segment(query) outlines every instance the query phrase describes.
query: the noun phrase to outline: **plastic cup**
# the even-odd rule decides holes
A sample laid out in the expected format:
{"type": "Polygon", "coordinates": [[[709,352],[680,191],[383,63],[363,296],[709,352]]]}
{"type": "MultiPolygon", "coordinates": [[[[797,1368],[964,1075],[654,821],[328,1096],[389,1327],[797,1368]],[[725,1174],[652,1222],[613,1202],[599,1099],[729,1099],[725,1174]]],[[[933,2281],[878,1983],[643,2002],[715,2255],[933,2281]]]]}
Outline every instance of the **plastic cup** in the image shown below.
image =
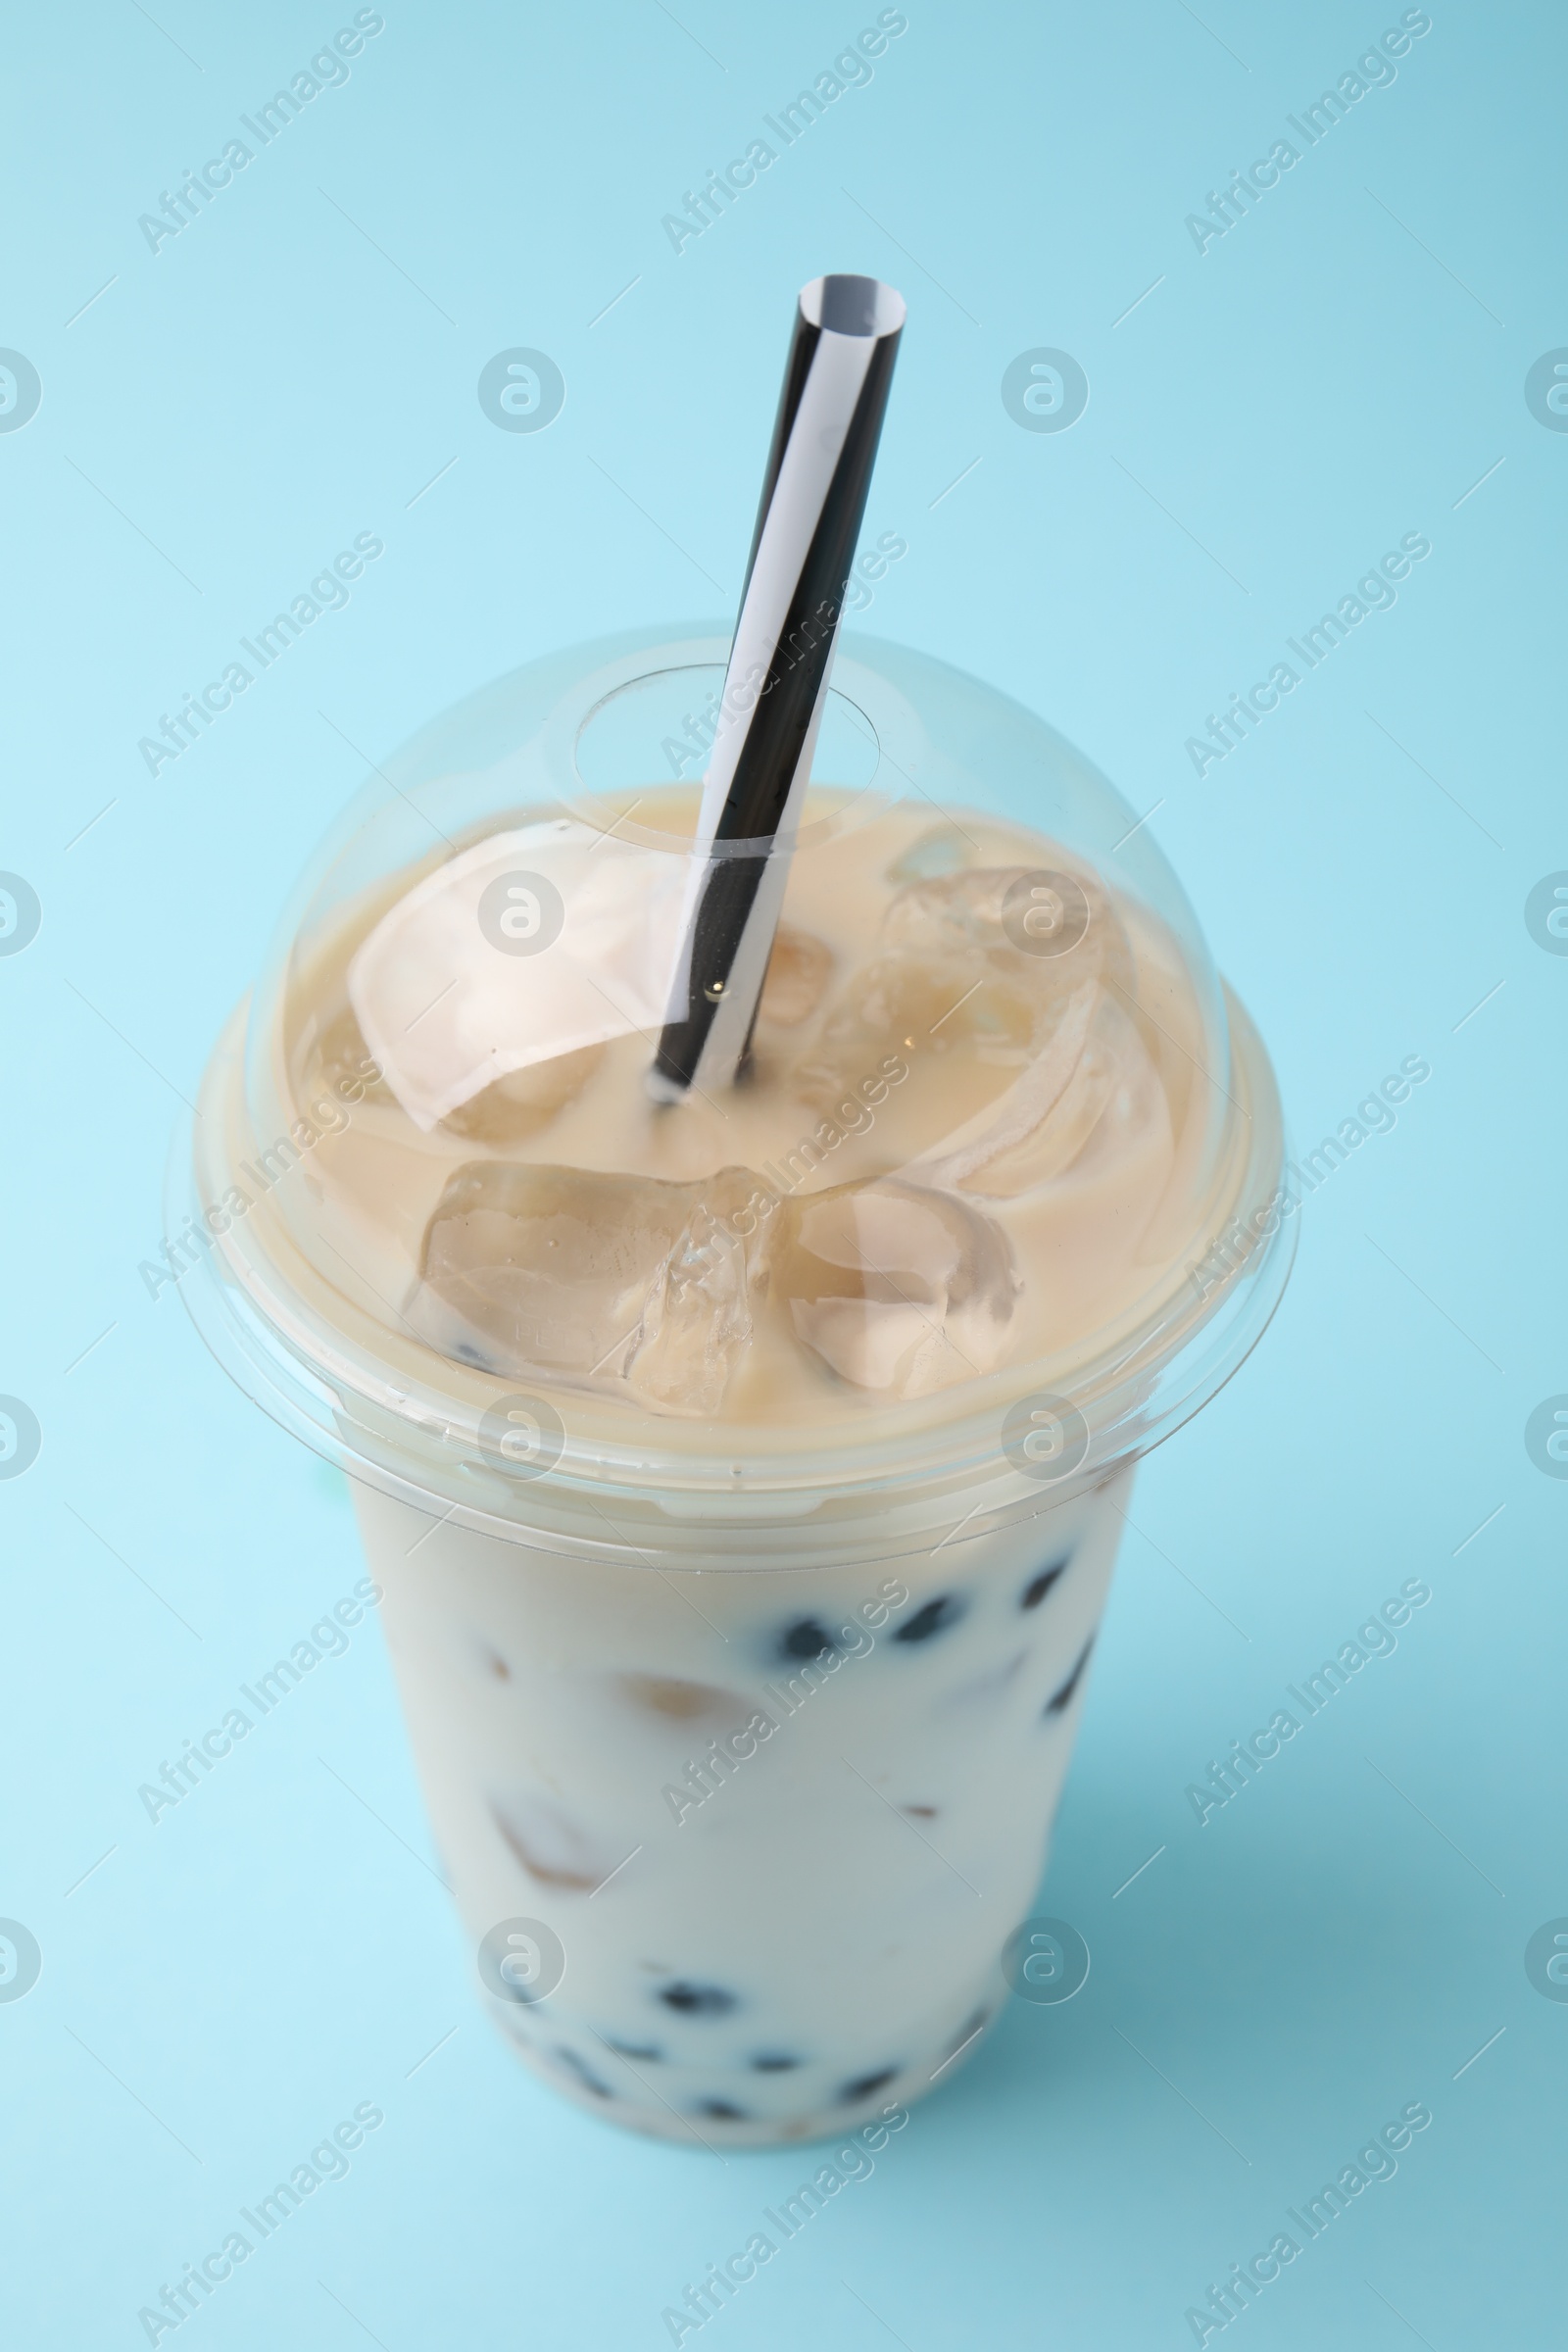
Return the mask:
{"type": "Polygon", "coordinates": [[[724,662],[718,636],[617,638],[534,663],[458,706],[376,771],[323,846],[286,914],[266,975],[221,1038],[171,1182],[170,1241],[192,1261],[181,1289],[212,1350],[259,1404],[350,1474],[434,1835],[472,1951],[474,1982],[504,2034],[555,2088],[624,2126],[707,2144],[768,2144],[850,2129],[951,2079],[1007,1994],[1004,1958],[1034,1898],[1080,1711],[1135,1462],[1212,1396],[1254,1346],[1284,1290],[1294,1238],[1273,1072],[1248,1018],[1214,974],[1198,925],[1167,864],[1114,789],[1039,719],[968,677],[903,649],[851,639],[841,654],[814,772],[833,788],[804,825],[795,856],[835,858],[874,812],[912,798],[1030,823],[1069,862],[1016,915],[1072,929],[1074,870],[1101,877],[1127,925],[1146,1035],[1165,1039],[1174,1140],[1168,1184],[1108,1316],[1065,1346],[928,1394],[800,1422],[663,1422],[598,1392],[456,1362],[418,1338],[384,1268],[370,1281],[333,1170],[394,1132],[362,1084],[312,1107],[297,1091],[324,945],[391,901],[404,878],[541,808],[618,827],[641,787],[701,770],[700,716],[724,662]]]}

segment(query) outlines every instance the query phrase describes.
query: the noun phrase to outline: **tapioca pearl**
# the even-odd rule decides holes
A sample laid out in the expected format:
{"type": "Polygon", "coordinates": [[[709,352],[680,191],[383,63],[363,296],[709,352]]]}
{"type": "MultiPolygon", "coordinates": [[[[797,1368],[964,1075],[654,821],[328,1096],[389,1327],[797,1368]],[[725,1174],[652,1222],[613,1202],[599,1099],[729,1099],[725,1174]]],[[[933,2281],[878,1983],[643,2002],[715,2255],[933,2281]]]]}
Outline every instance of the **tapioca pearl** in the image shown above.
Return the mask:
{"type": "Polygon", "coordinates": [[[968,1602],[956,1595],[943,1594],[926,1603],[909,1619],[898,1628],[894,1638],[901,1642],[921,1642],[951,1629],[965,1612],[968,1602]]]}
{"type": "Polygon", "coordinates": [[[1038,1607],[1070,1564],[1071,1555],[1067,1554],[1039,1571],[1026,1587],[1020,1598],[1020,1606],[1024,1611],[1038,1607]]]}
{"type": "Polygon", "coordinates": [[[937,1818],[941,1808],[932,1805],[924,1804],[906,1804],[899,1809],[914,1818],[933,1820],[937,1818]]]}
{"type": "Polygon", "coordinates": [[[738,1995],[722,1986],[678,1980],[673,1984],[661,1987],[657,1997],[668,2007],[681,2015],[710,2017],[727,2014],[738,2006],[738,1995]]]}
{"type": "Polygon", "coordinates": [[[629,2061],[652,2063],[661,2061],[664,2055],[662,2047],[656,2044],[631,2042],[610,2036],[606,2036],[607,2046],[614,2053],[629,2061]]]}
{"type": "Polygon", "coordinates": [[[550,2054],[558,2065],[579,2082],[583,2087],[595,2096],[608,2099],[613,2097],[613,2091],[592,2069],[582,2057],[568,2046],[558,2044],[550,2054]]]}
{"type": "Polygon", "coordinates": [[[793,1622],[780,1633],[775,1645],[778,1658],[790,1660],[815,1660],[825,1651],[836,1652],[840,1643],[814,1617],[804,1617],[793,1622]]]}
{"type": "Polygon", "coordinates": [[[710,2098],[698,2101],[690,2111],[694,2115],[709,2120],[730,2122],[751,2121],[748,2111],[723,2098],[710,2098]]]}
{"type": "Polygon", "coordinates": [[[843,2085],[838,2095],[840,2104],[849,2104],[858,2102],[872,2095],[896,2080],[902,2069],[898,2066],[890,2066],[857,2078],[843,2085]]]}
{"type": "Polygon", "coordinates": [[[796,2056],[783,2053],[764,2052],[754,2057],[751,2063],[753,2070],[761,2073],[777,2073],[796,2070],[805,2062],[796,2056]]]}
{"type": "Polygon", "coordinates": [[[1048,1702],[1045,1711],[1046,1718],[1064,1712],[1071,1701],[1086,1668],[1095,1643],[1095,1636],[1091,1635],[1067,1678],[1048,1702]]]}

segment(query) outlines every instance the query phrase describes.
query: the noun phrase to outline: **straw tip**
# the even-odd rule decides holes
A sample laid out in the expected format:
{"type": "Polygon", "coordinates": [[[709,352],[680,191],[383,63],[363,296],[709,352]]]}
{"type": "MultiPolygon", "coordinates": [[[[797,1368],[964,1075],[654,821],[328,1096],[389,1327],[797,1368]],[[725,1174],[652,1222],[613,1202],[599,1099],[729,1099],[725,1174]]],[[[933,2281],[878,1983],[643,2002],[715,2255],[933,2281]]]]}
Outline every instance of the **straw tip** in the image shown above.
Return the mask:
{"type": "Polygon", "coordinates": [[[829,274],[814,279],[801,290],[800,310],[808,324],[830,332],[857,337],[884,337],[903,329],[907,311],[903,296],[891,286],[874,278],[849,274],[829,274]]]}

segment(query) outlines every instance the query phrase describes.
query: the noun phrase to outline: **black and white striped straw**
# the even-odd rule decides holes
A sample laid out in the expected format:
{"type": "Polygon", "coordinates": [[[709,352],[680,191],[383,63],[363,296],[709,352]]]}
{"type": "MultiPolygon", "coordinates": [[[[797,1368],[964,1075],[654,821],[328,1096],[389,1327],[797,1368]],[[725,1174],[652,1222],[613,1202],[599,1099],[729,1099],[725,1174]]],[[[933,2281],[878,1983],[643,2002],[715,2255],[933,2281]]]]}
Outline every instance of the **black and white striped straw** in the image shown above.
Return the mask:
{"type": "Polygon", "coordinates": [[[699,818],[679,960],[649,1089],[662,1102],[732,1082],[747,1060],[826,695],[848,578],[862,520],[906,306],[897,291],[873,278],[830,274],[802,289],[699,818]]]}

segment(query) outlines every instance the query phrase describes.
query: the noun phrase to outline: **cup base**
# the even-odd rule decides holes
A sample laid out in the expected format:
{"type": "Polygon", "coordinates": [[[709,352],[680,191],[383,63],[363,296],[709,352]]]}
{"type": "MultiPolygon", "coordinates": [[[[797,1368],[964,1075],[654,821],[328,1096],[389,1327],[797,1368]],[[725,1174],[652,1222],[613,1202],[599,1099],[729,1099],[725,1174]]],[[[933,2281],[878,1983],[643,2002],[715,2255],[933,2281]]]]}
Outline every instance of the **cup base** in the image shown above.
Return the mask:
{"type": "Polygon", "coordinates": [[[903,2123],[888,2120],[953,2080],[975,2053],[1000,2015],[1004,1996],[995,1991],[978,2023],[969,2025],[957,2044],[944,2053],[940,2048],[891,2075],[858,2100],[791,2114],[742,2118],[707,2114],[692,2119],[659,2100],[650,2081],[648,2104],[618,2095],[607,2085],[591,2089],[570,2065],[521,2040],[501,2003],[491,2004],[492,2020],[505,2044],[543,2084],[597,2119],[652,2138],[697,2148],[758,2150],[845,2139],[870,2124],[897,2132],[903,2123]]]}

